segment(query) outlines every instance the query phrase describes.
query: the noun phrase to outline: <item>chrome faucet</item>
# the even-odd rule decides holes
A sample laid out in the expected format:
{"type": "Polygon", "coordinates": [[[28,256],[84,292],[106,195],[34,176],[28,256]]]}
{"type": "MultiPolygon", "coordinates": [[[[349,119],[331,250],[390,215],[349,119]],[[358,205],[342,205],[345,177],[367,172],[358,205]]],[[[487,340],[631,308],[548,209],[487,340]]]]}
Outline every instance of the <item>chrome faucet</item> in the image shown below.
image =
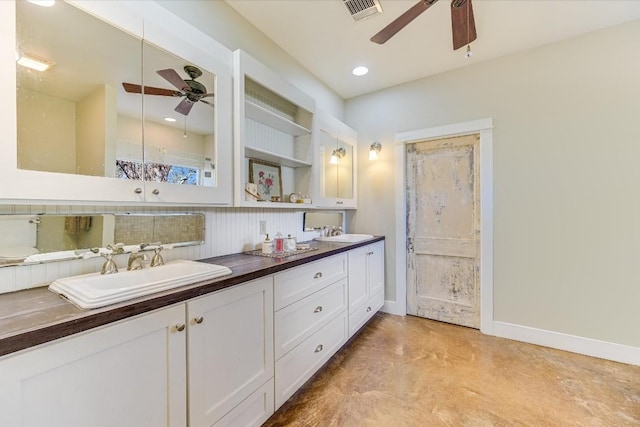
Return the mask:
{"type": "Polygon", "coordinates": [[[146,259],[145,255],[136,252],[132,252],[129,257],[128,259],[127,268],[128,271],[133,270],[138,270],[143,268],[143,263],[146,259]]]}

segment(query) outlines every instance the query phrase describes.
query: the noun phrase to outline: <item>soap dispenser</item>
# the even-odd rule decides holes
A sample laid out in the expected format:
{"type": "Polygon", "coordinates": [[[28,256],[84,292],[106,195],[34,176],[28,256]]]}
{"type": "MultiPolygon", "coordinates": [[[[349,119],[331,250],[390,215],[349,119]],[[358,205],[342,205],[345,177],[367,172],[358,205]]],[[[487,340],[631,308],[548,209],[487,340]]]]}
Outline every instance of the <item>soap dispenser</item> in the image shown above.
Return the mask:
{"type": "Polygon", "coordinates": [[[267,234],[266,233],[266,237],[262,244],[262,253],[265,254],[270,254],[274,252],[274,243],[273,241],[269,239],[269,235],[267,234]]]}
{"type": "Polygon", "coordinates": [[[279,232],[277,232],[274,239],[275,252],[278,253],[283,253],[284,251],[284,239],[283,235],[279,232]]]}

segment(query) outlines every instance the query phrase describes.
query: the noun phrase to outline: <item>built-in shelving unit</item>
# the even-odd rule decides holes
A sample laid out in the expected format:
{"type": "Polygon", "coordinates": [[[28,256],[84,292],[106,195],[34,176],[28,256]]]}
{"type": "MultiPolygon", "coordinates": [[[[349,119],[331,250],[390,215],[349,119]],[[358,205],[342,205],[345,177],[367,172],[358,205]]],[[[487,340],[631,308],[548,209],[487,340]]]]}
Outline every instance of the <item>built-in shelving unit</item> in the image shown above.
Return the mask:
{"type": "Polygon", "coordinates": [[[311,130],[266,109],[246,99],[245,104],[245,115],[246,117],[270,127],[292,136],[299,136],[311,134],[311,130]]]}
{"type": "MultiPolygon", "coordinates": [[[[312,195],[314,154],[312,130],[315,111],[315,100],[285,80],[281,76],[241,50],[236,50],[234,54],[234,152],[235,160],[234,183],[235,193],[234,202],[235,206],[282,208],[303,208],[301,204],[288,202],[290,193],[305,195],[312,195]],[[257,160],[273,165],[280,170],[282,193],[281,202],[247,200],[245,189],[246,184],[251,182],[250,160],[257,160]]],[[[305,208],[312,207],[308,203],[305,208]]]]}

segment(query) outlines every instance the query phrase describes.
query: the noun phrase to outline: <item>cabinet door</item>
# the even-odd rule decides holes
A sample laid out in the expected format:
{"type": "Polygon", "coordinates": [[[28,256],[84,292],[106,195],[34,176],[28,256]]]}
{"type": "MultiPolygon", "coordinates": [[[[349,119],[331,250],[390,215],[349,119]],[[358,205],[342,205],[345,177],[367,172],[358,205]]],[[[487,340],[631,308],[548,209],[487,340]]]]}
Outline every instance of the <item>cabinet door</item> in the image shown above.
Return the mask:
{"type": "Polygon", "coordinates": [[[349,304],[349,312],[352,312],[366,303],[369,297],[368,283],[367,280],[368,273],[367,269],[368,247],[359,247],[348,252],[349,286],[349,292],[348,296],[349,304]]]}
{"type": "Polygon", "coordinates": [[[316,115],[314,134],[315,141],[314,172],[314,201],[318,207],[335,208],[357,208],[357,177],[356,170],[357,164],[356,160],[357,154],[357,132],[335,118],[324,112],[318,111],[316,115]]]}
{"type": "MultiPolygon", "coordinates": [[[[189,418],[191,427],[210,426],[216,422],[273,377],[273,277],[267,277],[225,290],[188,302],[187,306],[189,323],[188,358],[189,374],[189,418]]],[[[273,413],[273,401],[269,405],[273,413]]]]}
{"type": "Polygon", "coordinates": [[[185,313],[184,305],[179,305],[50,343],[0,360],[0,425],[16,427],[93,427],[186,426],[186,357],[185,353],[186,331],[179,332],[175,325],[184,325],[185,313]]]}
{"type": "Polygon", "coordinates": [[[43,8],[28,2],[0,2],[0,88],[6,96],[2,99],[5,122],[0,131],[0,180],[13,184],[0,187],[0,198],[82,201],[215,204],[230,204],[232,195],[231,84],[231,52],[158,5],[140,2],[58,2],[55,8],[43,8]],[[16,64],[15,51],[44,55],[55,65],[42,73],[16,64]],[[158,71],[170,71],[163,79],[158,71]],[[179,53],[179,58],[168,52],[179,53]]]}

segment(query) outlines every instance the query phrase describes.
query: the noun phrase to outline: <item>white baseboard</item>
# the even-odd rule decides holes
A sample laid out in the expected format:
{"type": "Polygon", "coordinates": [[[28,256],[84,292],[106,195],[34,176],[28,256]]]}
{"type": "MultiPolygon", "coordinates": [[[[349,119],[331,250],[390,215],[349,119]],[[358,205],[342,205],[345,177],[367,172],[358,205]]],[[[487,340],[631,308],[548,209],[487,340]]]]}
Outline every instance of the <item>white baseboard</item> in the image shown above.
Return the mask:
{"type": "Polygon", "coordinates": [[[502,322],[493,322],[493,335],[500,337],[562,350],[623,363],[635,365],[640,365],[640,348],[636,347],[560,333],[502,322]]]}
{"type": "Polygon", "coordinates": [[[406,314],[406,303],[399,303],[396,301],[386,300],[381,310],[383,312],[396,315],[405,316],[406,314]]]}

